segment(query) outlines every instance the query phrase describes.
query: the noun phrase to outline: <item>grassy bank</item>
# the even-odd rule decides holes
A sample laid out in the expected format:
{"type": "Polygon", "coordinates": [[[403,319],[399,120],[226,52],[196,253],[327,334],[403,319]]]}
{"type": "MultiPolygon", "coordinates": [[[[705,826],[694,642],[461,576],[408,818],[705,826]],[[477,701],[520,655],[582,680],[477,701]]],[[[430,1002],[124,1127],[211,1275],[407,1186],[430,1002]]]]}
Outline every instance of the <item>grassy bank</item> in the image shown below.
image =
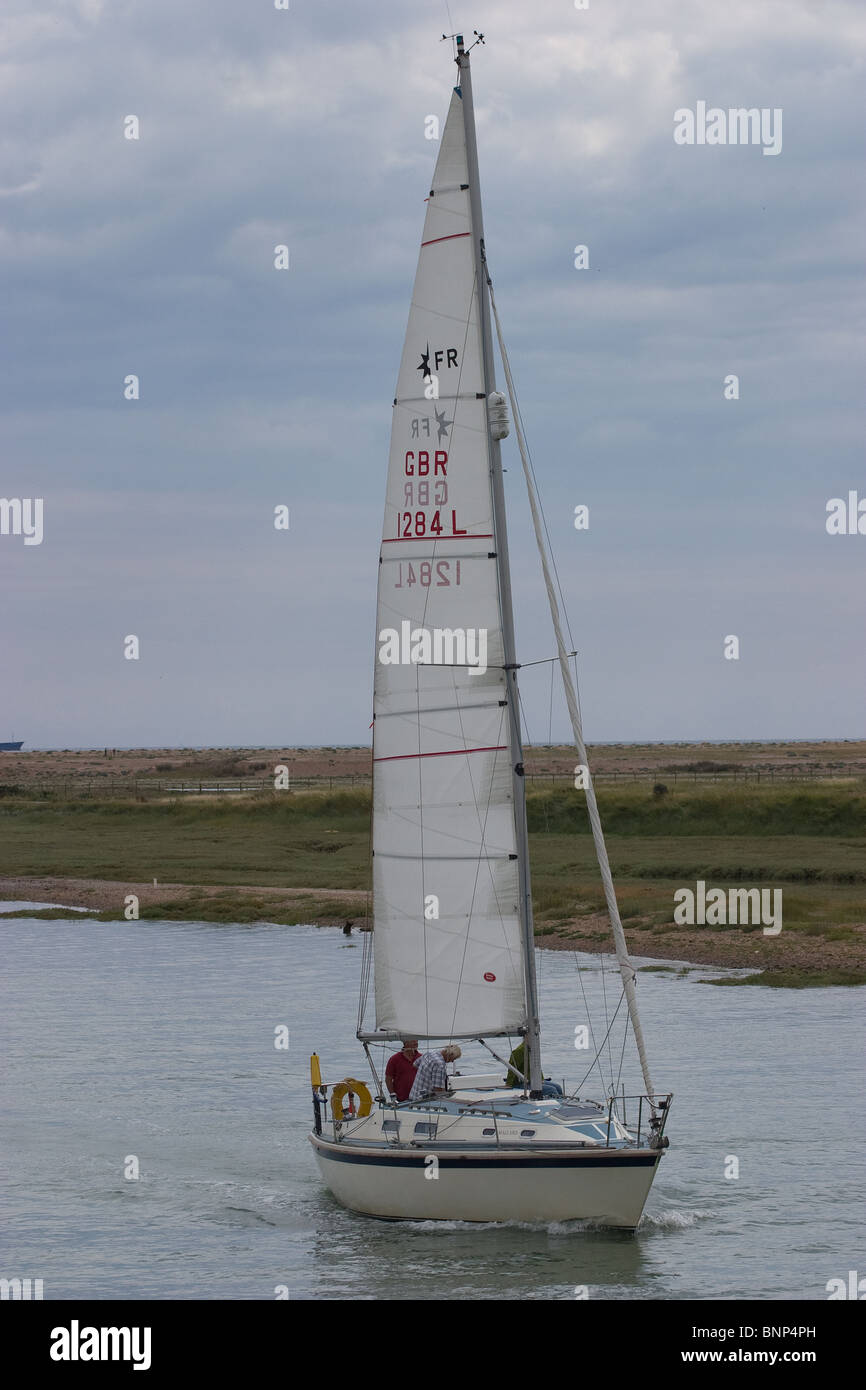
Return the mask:
{"type": "MultiPolygon", "coordinates": [[[[334,920],[362,915],[369,885],[369,791],[360,789],[197,801],[35,800],[19,797],[0,800],[0,876],[110,880],[121,886],[154,881],[180,886],[174,895],[144,907],[141,914],[230,921],[334,920]]],[[[659,793],[645,786],[601,788],[598,796],[623,919],[630,932],[630,948],[646,955],[670,955],[681,944],[683,959],[711,959],[693,954],[695,929],[673,924],[673,891],[701,879],[713,887],[771,887],[783,889],[784,929],[771,943],[758,926],[724,928],[711,934],[764,959],[767,951],[780,969],[799,951],[798,969],[862,970],[866,895],[866,789],[859,783],[836,787],[682,786],[659,793]]],[[[528,805],[536,927],[541,943],[601,948],[610,939],[583,797],[572,788],[529,792],[528,805]]]]}

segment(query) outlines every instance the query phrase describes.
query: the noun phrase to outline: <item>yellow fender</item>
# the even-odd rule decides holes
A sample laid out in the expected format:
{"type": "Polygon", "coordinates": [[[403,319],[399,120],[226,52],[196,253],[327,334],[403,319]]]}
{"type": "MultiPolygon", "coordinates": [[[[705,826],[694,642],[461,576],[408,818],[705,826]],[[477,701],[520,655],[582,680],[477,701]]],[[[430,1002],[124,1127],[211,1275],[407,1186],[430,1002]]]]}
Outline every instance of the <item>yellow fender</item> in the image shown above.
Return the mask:
{"type": "Polygon", "coordinates": [[[351,1092],[357,1095],[360,1101],[357,1117],[362,1118],[367,1116],[371,1113],[372,1105],[372,1097],[366,1084],[353,1078],[346,1078],[333,1088],[331,1098],[332,1117],[336,1123],[343,1122],[342,1099],[351,1092]]]}

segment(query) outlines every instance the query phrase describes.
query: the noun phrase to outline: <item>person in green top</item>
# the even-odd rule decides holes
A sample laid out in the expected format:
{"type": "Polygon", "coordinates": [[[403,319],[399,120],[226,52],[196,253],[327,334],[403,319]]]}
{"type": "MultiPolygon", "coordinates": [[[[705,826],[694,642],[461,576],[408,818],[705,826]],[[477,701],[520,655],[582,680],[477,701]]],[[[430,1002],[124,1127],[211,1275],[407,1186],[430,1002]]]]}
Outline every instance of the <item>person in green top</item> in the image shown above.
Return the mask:
{"type": "MultiPolygon", "coordinates": [[[[509,1068],[513,1067],[524,1076],[525,1074],[525,1039],[512,1052],[509,1058],[509,1068]]],[[[508,1074],[505,1080],[505,1084],[510,1087],[523,1087],[523,1083],[519,1077],[513,1071],[509,1069],[508,1074]]]]}
{"type": "MultiPolygon", "coordinates": [[[[514,1068],[523,1075],[526,1076],[525,1063],[525,1039],[512,1052],[509,1058],[509,1071],[504,1084],[513,1088],[523,1088],[523,1083],[517,1075],[510,1068],[514,1068]]],[[[543,1079],[542,1094],[547,1097],[563,1095],[562,1088],[556,1083],[552,1082],[549,1078],[543,1079]]]]}

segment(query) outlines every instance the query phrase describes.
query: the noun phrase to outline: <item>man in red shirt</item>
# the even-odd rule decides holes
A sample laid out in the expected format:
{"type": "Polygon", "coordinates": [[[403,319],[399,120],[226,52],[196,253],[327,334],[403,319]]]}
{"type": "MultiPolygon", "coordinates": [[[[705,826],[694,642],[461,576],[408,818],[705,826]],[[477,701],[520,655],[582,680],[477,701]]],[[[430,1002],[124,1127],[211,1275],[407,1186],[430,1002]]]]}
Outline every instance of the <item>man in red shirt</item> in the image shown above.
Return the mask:
{"type": "Polygon", "coordinates": [[[421,1055],[418,1049],[418,1039],[404,1039],[402,1050],[392,1055],[387,1064],[385,1074],[386,1085],[392,1096],[399,1102],[407,1101],[416,1076],[416,1067],[421,1055]]]}

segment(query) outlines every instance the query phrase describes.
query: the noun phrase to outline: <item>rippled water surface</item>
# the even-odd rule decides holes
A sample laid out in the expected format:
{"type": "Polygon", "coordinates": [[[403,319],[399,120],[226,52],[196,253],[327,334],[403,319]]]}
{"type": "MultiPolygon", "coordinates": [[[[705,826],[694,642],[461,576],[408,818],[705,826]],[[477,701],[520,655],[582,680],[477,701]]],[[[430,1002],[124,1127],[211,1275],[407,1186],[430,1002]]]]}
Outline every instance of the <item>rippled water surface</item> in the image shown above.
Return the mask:
{"type": "MultiPolygon", "coordinates": [[[[675,1091],[666,1153],[636,1236],[582,1229],[577,1223],[549,1226],[386,1223],[346,1213],[323,1190],[306,1136],[310,1126],[309,1053],[319,1051],[327,1078],[362,1074],[363,1057],[354,1039],[361,954],[359,938],[307,927],[95,922],[6,919],[2,924],[6,1221],[0,1275],[43,1278],[45,1298],[273,1299],[280,1284],[296,1299],[571,1299],[580,1284],[604,1299],[826,1299],[825,1283],[857,1267],[857,1232],[863,1221],[862,991],[719,988],[697,983],[711,971],[641,974],[638,996],[656,1089],[675,1091]],[[273,1046],[280,1024],[290,1029],[289,1051],[273,1046]],[[134,1155],[141,1171],[137,1182],[123,1176],[134,1155]],[[738,1159],[739,1178],[724,1178],[728,1158],[738,1159]]],[[[619,999],[618,977],[595,958],[540,952],[546,1074],[579,1081],[587,1055],[574,1049],[575,1026],[586,1021],[585,990],[596,1029],[619,999]]]]}

